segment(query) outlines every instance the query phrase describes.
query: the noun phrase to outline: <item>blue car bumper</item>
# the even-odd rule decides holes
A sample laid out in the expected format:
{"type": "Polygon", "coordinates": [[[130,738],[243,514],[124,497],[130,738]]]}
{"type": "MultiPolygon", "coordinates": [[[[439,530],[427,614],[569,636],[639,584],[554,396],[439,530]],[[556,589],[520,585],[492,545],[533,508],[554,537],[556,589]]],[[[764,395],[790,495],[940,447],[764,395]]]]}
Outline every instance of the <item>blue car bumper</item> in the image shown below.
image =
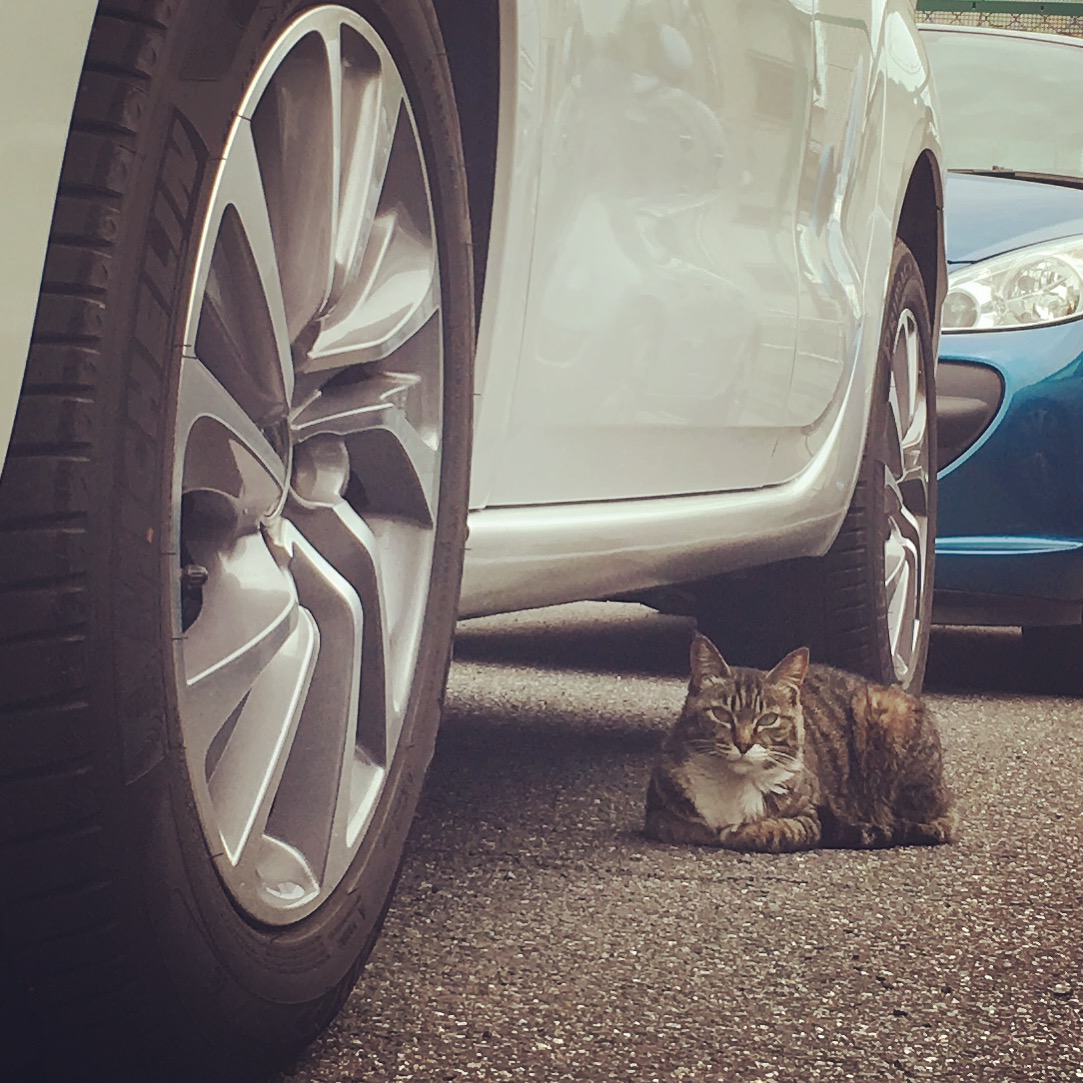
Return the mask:
{"type": "Polygon", "coordinates": [[[937,401],[945,418],[975,402],[967,396],[967,372],[982,376],[995,371],[1003,385],[1002,397],[981,435],[940,470],[935,619],[944,623],[1060,624],[1079,622],[1083,605],[1083,320],[1050,327],[943,336],[941,340],[941,384],[954,387],[950,395],[941,391],[937,401]]]}

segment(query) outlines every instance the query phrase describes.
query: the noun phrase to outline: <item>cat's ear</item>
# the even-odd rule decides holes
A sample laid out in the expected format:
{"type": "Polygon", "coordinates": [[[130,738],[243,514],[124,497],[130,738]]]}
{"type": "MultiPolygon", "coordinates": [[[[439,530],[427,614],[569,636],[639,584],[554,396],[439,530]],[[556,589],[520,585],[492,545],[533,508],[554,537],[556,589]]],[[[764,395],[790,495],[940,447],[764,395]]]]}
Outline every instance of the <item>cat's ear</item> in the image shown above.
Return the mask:
{"type": "Polygon", "coordinates": [[[766,680],[769,683],[789,688],[795,693],[799,690],[808,670],[809,660],[809,650],[805,647],[799,647],[784,657],[768,674],[766,680]]]}
{"type": "Polygon", "coordinates": [[[691,673],[690,688],[698,692],[707,680],[714,678],[729,678],[733,675],[731,669],[713,643],[700,633],[696,633],[693,638],[690,649],[691,673]]]}

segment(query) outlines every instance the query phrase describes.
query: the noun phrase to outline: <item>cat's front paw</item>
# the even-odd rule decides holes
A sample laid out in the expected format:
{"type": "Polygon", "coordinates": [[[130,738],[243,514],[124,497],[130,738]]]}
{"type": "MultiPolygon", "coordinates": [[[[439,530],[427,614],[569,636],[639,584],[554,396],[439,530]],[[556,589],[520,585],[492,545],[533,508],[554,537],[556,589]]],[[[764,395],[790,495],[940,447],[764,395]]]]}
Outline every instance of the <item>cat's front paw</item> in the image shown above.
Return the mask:
{"type": "Polygon", "coordinates": [[[782,853],[811,849],[818,845],[821,837],[819,820],[813,814],[794,817],[772,818],[724,827],[718,830],[719,845],[727,849],[747,852],[782,853]]]}

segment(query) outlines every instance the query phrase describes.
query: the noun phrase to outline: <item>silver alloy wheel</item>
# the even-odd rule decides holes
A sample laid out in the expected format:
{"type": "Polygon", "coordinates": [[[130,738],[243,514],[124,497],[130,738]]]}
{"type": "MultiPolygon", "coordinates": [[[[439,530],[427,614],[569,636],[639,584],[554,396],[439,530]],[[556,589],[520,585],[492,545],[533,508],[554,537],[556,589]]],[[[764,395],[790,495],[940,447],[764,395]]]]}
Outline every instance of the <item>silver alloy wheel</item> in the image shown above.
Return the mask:
{"type": "Polygon", "coordinates": [[[885,514],[884,564],[889,642],[896,679],[905,684],[917,659],[924,630],[922,602],[929,585],[924,582],[929,534],[929,512],[931,465],[929,415],[920,332],[915,314],[908,308],[903,310],[896,326],[890,360],[887,425],[884,436],[885,514]]]}
{"type": "Polygon", "coordinates": [[[436,231],[422,147],[403,81],[389,51],[371,25],[346,8],[328,4],[299,17],[272,46],[245,94],[221,161],[197,256],[181,366],[173,491],[175,647],[180,727],[196,808],[222,882],[239,907],[256,920],[281,926],[311,913],[339,885],[360,845],[393,760],[411,690],[431,574],[441,460],[443,345],[436,231]]]}

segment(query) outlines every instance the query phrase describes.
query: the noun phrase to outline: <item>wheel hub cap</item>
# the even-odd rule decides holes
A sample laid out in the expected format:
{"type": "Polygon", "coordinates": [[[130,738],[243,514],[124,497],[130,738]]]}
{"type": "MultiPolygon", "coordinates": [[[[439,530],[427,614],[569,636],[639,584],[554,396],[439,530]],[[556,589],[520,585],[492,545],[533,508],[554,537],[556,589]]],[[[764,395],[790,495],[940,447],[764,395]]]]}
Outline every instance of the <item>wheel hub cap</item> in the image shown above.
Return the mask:
{"type": "Polygon", "coordinates": [[[340,883],[363,841],[400,739],[415,668],[431,569],[441,461],[442,340],[436,234],[421,143],[400,73],[374,28],[348,10],[328,5],[298,18],[269,50],[242,102],[218,172],[198,254],[181,363],[174,478],[175,648],[181,738],[197,810],[222,882],[242,910],[261,922],[286,925],[313,911],[340,883]]]}

